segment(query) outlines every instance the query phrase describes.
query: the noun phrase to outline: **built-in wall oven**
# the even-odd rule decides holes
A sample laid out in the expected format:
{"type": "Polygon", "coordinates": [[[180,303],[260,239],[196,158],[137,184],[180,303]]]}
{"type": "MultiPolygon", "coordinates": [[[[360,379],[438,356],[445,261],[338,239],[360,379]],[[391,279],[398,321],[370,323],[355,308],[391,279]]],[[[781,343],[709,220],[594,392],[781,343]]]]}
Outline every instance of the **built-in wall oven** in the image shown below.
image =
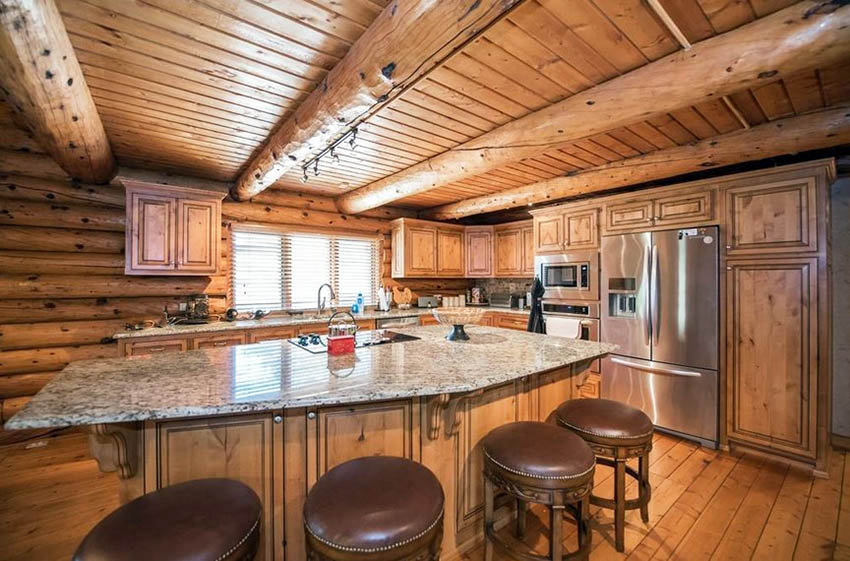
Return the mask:
{"type": "MultiPolygon", "coordinates": [[[[562,300],[558,299],[543,299],[542,307],[544,322],[551,317],[568,317],[578,319],[581,324],[581,332],[580,339],[589,341],[598,342],[600,335],[600,306],[598,302],[562,300]]],[[[590,370],[596,373],[600,372],[600,362],[598,358],[592,364],[590,370]]]]}
{"type": "Polygon", "coordinates": [[[535,257],[535,273],[540,279],[545,290],[544,299],[572,300],[587,300],[594,301],[599,299],[599,286],[598,282],[599,262],[598,253],[594,251],[548,255],[539,255],[535,257]]]}

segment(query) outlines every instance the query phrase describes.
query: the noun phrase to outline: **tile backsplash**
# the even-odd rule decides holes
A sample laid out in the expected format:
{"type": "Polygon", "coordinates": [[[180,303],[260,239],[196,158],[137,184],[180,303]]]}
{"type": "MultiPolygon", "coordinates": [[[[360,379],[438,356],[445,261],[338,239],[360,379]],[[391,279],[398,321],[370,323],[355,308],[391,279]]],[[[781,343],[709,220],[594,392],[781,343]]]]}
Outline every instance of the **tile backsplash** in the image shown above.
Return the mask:
{"type": "Polygon", "coordinates": [[[517,292],[524,293],[530,290],[531,284],[534,278],[487,278],[483,279],[475,279],[472,286],[484,288],[485,292],[488,296],[494,292],[517,292]]]}

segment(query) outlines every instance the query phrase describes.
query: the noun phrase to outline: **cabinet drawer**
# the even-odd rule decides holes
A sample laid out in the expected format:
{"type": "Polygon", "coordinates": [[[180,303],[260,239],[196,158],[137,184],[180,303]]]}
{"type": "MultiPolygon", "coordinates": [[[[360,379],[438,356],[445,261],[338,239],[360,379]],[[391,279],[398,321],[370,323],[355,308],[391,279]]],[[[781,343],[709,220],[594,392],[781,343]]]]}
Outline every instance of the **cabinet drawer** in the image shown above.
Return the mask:
{"type": "Polygon", "coordinates": [[[495,326],[505,328],[526,331],[528,323],[528,318],[522,315],[504,314],[498,314],[496,318],[495,326]]]}
{"type": "Polygon", "coordinates": [[[713,220],[713,191],[704,191],[696,193],[659,198],[654,201],[654,221],[656,226],[660,226],[684,222],[693,223],[713,220]]]}
{"type": "Polygon", "coordinates": [[[180,352],[188,350],[189,344],[187,339],[180,338],[178,339],[173,339],[150,341],[141,341],[129,343],[125,346],[125,356],[136,356],[165,353],[170,352],[180,352]]]}
{"type": "Polygon", "coordinates": [[[653,222],[653,205],[652,201],[639,201],[610,205],[606,207],[606,230],[625,230],[643,227],[651,227],[653,222]]]}
{"type": "Polygon", "coordinates": [[[296,335],[296,329],[293,325],[292,327],[287,327],[260,329],[247,331],[246,338],[248,343],[257,343],[270,340],[283,340],[295,337],[296,335]]]}
{"type": "Polygon", "coordinates": [[[191,340],[191,349],[198,349],[222,347],[244,344],[246,340],[245,332],[241,332],[239,333],[230,333],[225,335],[209,336],[196,337],[191,340]]]}

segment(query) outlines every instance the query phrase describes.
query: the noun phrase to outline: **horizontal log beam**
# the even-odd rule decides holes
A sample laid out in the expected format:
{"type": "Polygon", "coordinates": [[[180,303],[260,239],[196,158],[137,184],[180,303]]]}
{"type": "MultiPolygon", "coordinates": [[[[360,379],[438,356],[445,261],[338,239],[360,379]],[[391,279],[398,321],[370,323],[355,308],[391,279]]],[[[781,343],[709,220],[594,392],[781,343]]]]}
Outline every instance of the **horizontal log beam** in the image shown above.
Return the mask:
{"type": "MultiPolygon", "coordinates": [[[[253,202],[309,210],[339,213],[334,198],[308,193],[275,189],[267,189],[250,200],[253,202]]],[[[382,207],[363,212],[358,216],[391,220],[400,217],[415,217],[417,213],[413,210],[394,207],[382,207]]]]}
{"type": "Polygon", "coordinates": [[[61,168],[56,163],[51,157],[45,154],[40,154],[6,150],[0,150],[0,171],[7,174],[27,175],[52,180],[62,181],[69,179],[69,175],[61,168]]]}
{"type": "Polygon", "coordinates": [[[9,274],[67,274],[90,275],[118,275],[124,273],[124,254],[106,253],[85,253],[30,251],[16,251],[0,250],[0,271],[9,274]]]}
{"type": "Polygon", "coordinates": [[[340,196],[337,204],[341,212],[354,214],[437,188],[550,150],[564,147],[577,140],[710,99],[719,99],[724,95],[765,84],[800,70],[820,67],[845,60],[850,49],[850,5],[838,2],[824,4],[821,0],[806,0],[734,30],[698,43],[689,50],[675,53],[497,128],[474,139],[397,173],[340,196]]]}
{"type": "Polygon", "coordinates": [[[4,97],[22,118],[38,142],[71,177],[95,183],[105,183],[113,176],[116,165],[106,134],[60,15],[52,0],[4,0],[0,14],[0,80],[4,97]]]}
{"type": "Polygon", "coordinates": [[[124,329],[126,321],[119,319],[112,320],[57,322],[26,323],[20,324],[0,324],[0,351],[45,347],[63,347],[61,346],[107,343],[111,342],[112,336],[124,329]]]}
{"type": "Polygon", "coordinates": [[[0,375],[38,372],[60,370],[72,361],[90,359],[113,358],[118,356],[118,344],[100,344],[18,350],[0,352],[0,375]]]}
{"type": "Polygon", "coordinates": [[[76,229],[26,226],[8,226],[0,224],[0,250],[30,250],[47,252],[114,253],[123,253],[125,246],[125,237],[123,231],[100,231],[76,229]]]}
{"type": "Polygon", "coordinates": [[[25,396],[30,396],[35,394],[43,388],[47,383],[53,379],[58,372],[44,372],[16,375],[0,376],[0,399],[6,399],[25,396]]]}
{"type": "Polygon", "coordinates": [[[122,186],[98,185],[69,181],[50,180],[22,175],[1,175],[0,180],[0,197],[64,204],[86,204],[93,203],[98,205],[125,208],[125,193],[122,186]]]}
{"type": "Polygon", "coordinates": [[[465,200],[429,209],[420,213],[426,219],[446,220],[609,190],[717,167],[850,143],[850,104],[830,109],[775,121],[748,129],[703,140],[690,145],[667,149],[611,163],[571,175],[542,181],[492,194],[465,200]]]}
{"type": "Polygon", "coordinates": [[[217,295],[226,295],[226,277],[153,277],[114,275],[103,275],[87,277],[78,275],[20,275],[0,274],[0,299],[22,299],[114,297],[125,297],[138,296],[142,297],[202,294],[217,295]]]}
{"type": "MultiPolygon", "coordinates": [[[[140,319],[158,320],[161,316],[163,308],[167,308],[170,315],[177,315],[179,303],[185,301],[185,297],[177,296],[162,296],[156,297],[47,298],[41,299],[0,299],[0,318],[6,323],[24,323],[48,321],[100,320],[119,319],[126,321],[140,319]]],[[[210,296],[210,313],[215,314],[223,314],[226,309],[226,298],[222,296],[210,296]]]]}
{"type": "Polygon", "coordinates": [[[102,207],[91,205],[74,205],[62,203],[46,203],[16,199],[0,198],[0,225],[35,226],[47,226],[65,228],[81,228],[93,230],[112,231],[124,232],[126,218],[124,210],[112,207],[102,207]]]}
{"type": "Polygon", "coordinates": [[[329,228],[374,233],[388,232],[390,228],[389,221],[385,220],[360,216],[349,216],[334,212],[317,211],[249,202],[240,203],[224,201],[222,205],[222,215],[225,220],[229,219],[238,222],[254,222],[318,228],[329,228]]]}
{"type": "Polygon", "coordinates": [[[267,141],[261,151],[250,161],[233,190],[235,200],[247,200],[271,185],[291,168],[327,146],[369,114],[387,103],[442,63],[452,54],[485,30],[523,0],[484,0],[472,2],[468,0],[412,0],[390,3],[354,44],[345,56],[289,118],[284,121],[267,141]]]}

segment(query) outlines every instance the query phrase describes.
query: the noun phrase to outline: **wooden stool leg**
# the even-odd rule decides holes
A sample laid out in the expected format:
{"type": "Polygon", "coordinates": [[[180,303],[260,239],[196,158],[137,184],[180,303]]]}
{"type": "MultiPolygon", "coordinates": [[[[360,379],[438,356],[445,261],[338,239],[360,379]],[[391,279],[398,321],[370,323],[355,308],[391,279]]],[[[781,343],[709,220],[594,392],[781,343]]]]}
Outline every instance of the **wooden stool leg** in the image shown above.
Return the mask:
{"type": "Polygon", "coordinates": [[[615,487],[614,491],[615,511],[615,547],[618,552],[624,552],[625,503],[625,460],[616,460],[615,465],[615,487]]]}
{"type": "Polygon", "coordinates": [[[583,522],[586,520],[585,516],[586,508],[585,504],[589,501],[586,500],[580,500],[576,503],[577,515],[576,523],[577,529],[577,541],[579,549],[583,545],[584,541],[584,535],[582,531],[583,526],[583,522]]]}
{"type": "Polygon", "coordinates": [[[646,499],[649,484],[649,478],[648,455],[644,454],[639,457],[639,475],[640,479],[639,486],[639,496],[642,503],[640,508],[641,518],[644,523],[649,523],[648,501],[646,499]]]}
{"type": "Polygon", "coordinates": [[[550,559],[553,561],[562,561],[563,553],[563,523],[564,509],[563,505],[552,505],[550,508],[550,559]]]}
{"type": "Polygon", "coordinates": [[[522,499],[517,499],[516,502],[517,513],[516,524],[516,536],[520,539],[524,538],[526,529],[526,521],[527,507],[526,502],[521,500],[522,499]]]}
{"type": "Polygon", "coordinates": [[[484,561],[492,561],[493,557],[493,544],[489,534],[489,528],[491,528],[494,521],[494,485],[492,481],[485,476],[484,481],[484,497],[485,501],[484,510],[484,530],[485,534],[484,553],[484,561]]]}

